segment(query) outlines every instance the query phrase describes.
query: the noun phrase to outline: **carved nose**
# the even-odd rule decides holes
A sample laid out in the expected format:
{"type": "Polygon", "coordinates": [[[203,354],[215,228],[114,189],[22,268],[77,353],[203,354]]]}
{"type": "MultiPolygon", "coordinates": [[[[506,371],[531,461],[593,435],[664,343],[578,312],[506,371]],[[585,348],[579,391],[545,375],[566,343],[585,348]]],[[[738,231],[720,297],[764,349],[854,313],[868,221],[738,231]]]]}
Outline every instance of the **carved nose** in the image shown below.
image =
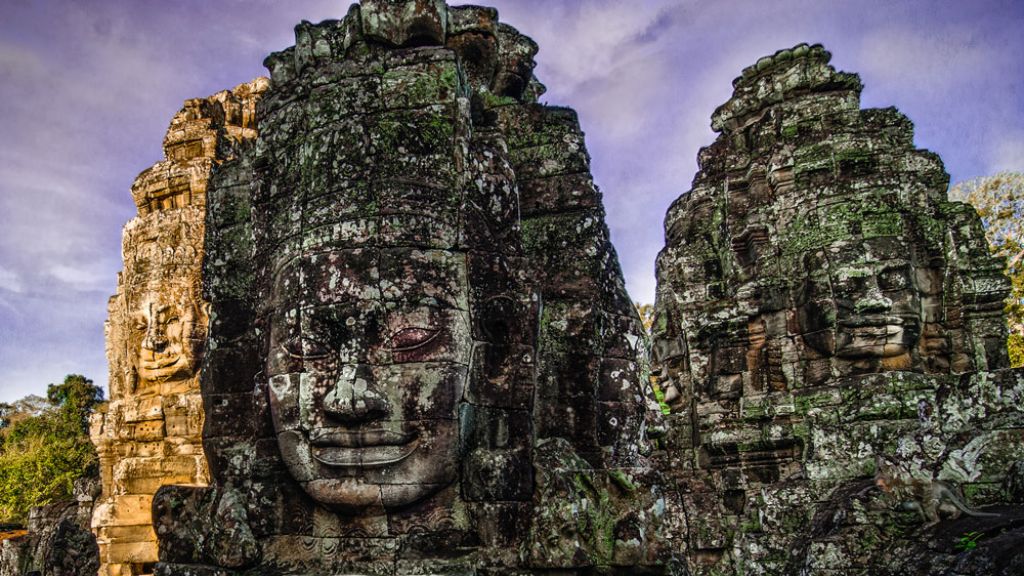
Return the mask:
{"type": "Polygon", "coordinates": [[[892,300],[884,295],[876,288],[869,291],[866,295],[855,302],[855,310],[859,313],[885,313],[891,311],[893,306],[892,300]]]}
{"type": "Polygon", "coordinates": [[[141,345],[144,349],[156,352],[162,352],[168,344],[166,336],[158,326],[150,325],[147,329],[146,334],[142,341],[141,345]]]}
{"type": "Polygon", "coordinates": [[[141,344],[142,348],[154,352],[162,352],[164,348],[169,344],[164,331],[158,321],[158,314],[157,306],[152,302],[148,304],[146,316],[146,332],[141,344]]]}
{"type": "Polygon", "coordinates": [[[324,398],[323,404],[325,412],[330,416],[344,423],[354,424],[382,419],[390,413],[390,406],[385,396],[375,389],[370,367],[365,365],[345,365],[336,384],[324,398]]]}

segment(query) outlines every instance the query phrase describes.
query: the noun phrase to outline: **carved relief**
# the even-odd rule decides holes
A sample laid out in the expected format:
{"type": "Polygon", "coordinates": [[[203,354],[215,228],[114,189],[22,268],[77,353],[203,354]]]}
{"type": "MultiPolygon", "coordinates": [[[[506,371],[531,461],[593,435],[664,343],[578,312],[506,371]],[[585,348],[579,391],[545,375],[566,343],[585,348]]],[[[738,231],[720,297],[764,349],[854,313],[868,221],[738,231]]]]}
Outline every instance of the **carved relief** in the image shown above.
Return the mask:
{"type": "Polygon", "coordinates": [[[170,575],[187,563],[226,567],[217,543],[181,549],[194,523],[228,490],[238,490],[256,548],[237,569],[302,574],[415,574],[489,566],[497,571],[655,564],[670,552],[653,543],[662,514],[651,491],[646,448],[642,329],[624,289],[574,112],[535,104],[544,88],[532,77],[537,44],[498,21],[494,9],[420,1],[363,2],[343,20],[297,26],[295,46],[267,57],[273,84],[258,108],[261,136],[251,152],[221,166],[209,184],[204,281],[212,322],[201,380],[206,411],[203,442],[214,483],[210,488],[165,487],[157,497],[158,522],[176,545],[161,548],[160,570],[170,575]],[[573,536],[562,532],[562,521],[593,497],[601,500],[573,536]],[[558,552],[548,558],[529,552],[541,543],[558,552]]]}
{"type": "Polygon", "coordinates": [[[340,511],[361,512],[406,506],[454,482],[458,469],[457,404],[465,389],[473,348],[470,327],[465,257],[449,252],[396,248],[380,252],[360,249],[310,252],[285,261],[275,275],[266,372],[269,382],[270,406],[279,445],[288,470],[315,500],[340,511]],[[415,271],[406,284],[393,272],[415,271]],[[382,280],[390,285],[382,291],[382,280]]]}
{"type": "MultiPolygon", "coordinates": [[[[691,513],[703,525],[689,536],[692,557],[708,558],[707,571],[748,564],[767,574],[817,573],[821,546],[846,569],[872,572],[885,563],[880,548],[868,553],[847,545],[891,526],[891,520],[876,514],[877,496],[857,487],[873,470],[876,456],[894,454],[922,469],[921,476],[949,474],[950,457],[981,429],[986,437],[1004,426],[988,416],[1010,409],[1001,400],[990,404],[985,416],[970,416],[974,402],[964,388],[986,387],[999,398],[1020,375],[990,371],[1007,367],[1003,326],[992,318],[990,304],[975,306],[965,291],[980,285],[980,301],[993,302],[1007,293],[1006,280],[997,277],[1001,265],[976,246],[983,234],[970,208],[946,200],[948,177],[936,155],[913,147],[912,123],[895,109],[861,110],[859,77],[829,67],[830,54],[820,46],[801,45],[764,58],[734,81],[734,96],[711,117],[719,139],[699,153],[700,169],[690,190],[673,203],[666,220],[666,246],[659,256],[652,367],[672,413],[665,443],[675,459],[679,483],[693,490],[686,497],[691,513]],[[844,518],[852,497],[857,512],[833,528],[811,523],[812,518],[844,518]],[[939,424],[928,415],[939,405],[957,417],[939,424]]],[[[990,478],[1000,478],[1007,463],[996,449],[986,457],[1002,463],[989,469],[990,478]]],[[[914,536],[886,533],[887,540],[914,536]]]]}
{"type": "Polygon", "coordinates": [[[140,214],[125,226],[123,243],[124,269],[119,278],[118,292],[111,300],[106,328],[111,402],[92,421],[92,436],[100,454],[103,494],[91,522],[100,546],[101,576],[151,573],[158,556],[150,512],[153,495],[164,484],[207,484],[211,478],[200,442],[203,423],[203,409],[198,380],[206,345],[209,308],[202,295],[201,264],[204,252],[205,192],[212,169],[233,155],[234,146],[254,136],[254,103],[267,84],[259,80],[204,99],[189,100],[173,120],[164,143],[166,159],[143,172],[131,189],[140,214]]]}

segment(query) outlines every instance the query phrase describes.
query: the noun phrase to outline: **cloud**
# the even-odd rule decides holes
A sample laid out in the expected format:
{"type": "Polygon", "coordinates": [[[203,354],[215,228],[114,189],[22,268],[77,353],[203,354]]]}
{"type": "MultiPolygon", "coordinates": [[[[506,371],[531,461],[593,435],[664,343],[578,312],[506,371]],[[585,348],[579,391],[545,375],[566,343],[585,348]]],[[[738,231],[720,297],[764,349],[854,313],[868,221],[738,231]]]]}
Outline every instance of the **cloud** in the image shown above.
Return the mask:
{"type": "Polygon", "coordinates": [[[995,173],[1001,171],[1009,171],[1024,172],[1024,132],[1004,136],[996,140],[991,147],[988,166],[989,173],[995,173]]]}
{"type": "Polygon", "coordinates": [[[48,271],[49,276],[65,284],[68,289],[78,292],[105,292],[110,290],[113,283],[111,276],[103,271],[81,265],[73,266],[60,264],[53,267],[48,271]]]}
{"type": "Polygon", "coordinates": [[[24,285],[21,280],[20,275],[13,271],[0,267],[0,290],[7,290],[5,291],[21,294],[24,290],[24,285]]]}
{"type": "MultiPolygon", "coordinates": [[[[657,38],[650,36],[668,17],[673,2],[666,0],[653,0],[645,4],[644,10],[637,10],[633,4],[607,0],[561,6],[558,17],[533,22],[529,34],[539,37],[557,38],[557,41],[543,45],[540,57],[542,74],[561,92],[572,94],[591,81],[628,72],[630,63],[638,63],[642,54],[657,51],[657,38]]],[[[619,78],[623,82],[628,82],[628,78],[619,78]]]]}
{"type": "Polygon", "coordinates": [[[951,25],[923,28],[906,24],[902,26],[891,26],[870,32],[864,37],[859,57],[863,68],[857,72],[883,83],[898,85],[904,93],[910,92],[926,96],[931,95],[940,96],[942,91],[961,84],[968,80],[988,75],[992,67],[997,67],[1002,59],[995,47],[978,41],[977,33],[969,28],[951,25]]]}

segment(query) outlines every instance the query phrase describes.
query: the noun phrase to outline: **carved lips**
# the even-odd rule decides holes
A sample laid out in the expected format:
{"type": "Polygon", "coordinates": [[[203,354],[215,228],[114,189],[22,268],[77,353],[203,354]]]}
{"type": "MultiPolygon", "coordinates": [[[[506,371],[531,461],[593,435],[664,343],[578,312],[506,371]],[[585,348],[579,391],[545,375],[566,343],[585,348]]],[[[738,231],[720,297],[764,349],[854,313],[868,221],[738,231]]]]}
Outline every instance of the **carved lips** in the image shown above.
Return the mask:
{"type": "Polygon", "coordinates": [[[170,351],[163,353],[159,353],[144,349],[140,354],[140,371],[142,376],[150,379],[171,374],[176,371],[183,358],[177,351],[170,351]]]}
{"type": "Polygon", "coordinates": [[[369,431],[330,431],[317,433],[311,440],[313,458],[324,465],[331,467],[378,468],[397,464],[412,455],[419,447],[418,437],[414,434],[393,432],[385,430],[371,430],[369,431]]]}
{"type": "Polygon", "coordinates": [[[908,332],[907,328],[916,325],[916,318],[908,317],[872,315],[848,318],[837,322],[840,329],[837,335],[837,355],[841,357],[891,357],[904,354],[912,343],[914,330],[908,332]]]}

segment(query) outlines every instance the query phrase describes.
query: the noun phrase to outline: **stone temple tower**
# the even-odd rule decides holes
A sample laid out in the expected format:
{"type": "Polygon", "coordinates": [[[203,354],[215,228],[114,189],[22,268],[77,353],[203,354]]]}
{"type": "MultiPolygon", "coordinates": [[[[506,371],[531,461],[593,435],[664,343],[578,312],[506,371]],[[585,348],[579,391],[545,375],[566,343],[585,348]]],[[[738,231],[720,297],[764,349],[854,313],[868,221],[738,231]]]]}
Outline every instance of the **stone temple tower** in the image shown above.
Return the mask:
{"type": "Polygon", "coordinates": [[[824,574],[836,569],[876,573],[882,566],[910,564],[914,528],[892,531],[892,506],[871,483],[872,473],[886,486],[894,483],[884,462],[900,462],[899,484],[930,486],[934,480],[960,485],[981,504],[1000,502],[999,486],[1022,453],[1016,442],[1021,372],[1008,371],[1002,305],[1009,289],[1002,263],[989,255],[980,221],[971,206],[946,200],[949,178],[936,154],[914,148],[912,123],[895,109],[860,109],[861,79],[829,66],[830,54],[821,46],[800,45],[759,60],[734,81],[734,95],[711,116],[717,140],[699,152],[700,169],[690,189],[672,205],[665,220],[666,244],[657,261],[658,284],[653,349],[655,378],[671,411],[666,451],[690,513],[690,558],[701,558],[702,569],[732,572],[754,567],[768,574],[824,574]],[[908,548],[887,558],[884,549],[902,542],[908,548]]]}
{"type": "Polygon", "coordinates": [[[94,416],[90,432],[100,455],[103,495],[94,512],[93,527],[99,542],[103,576],[131,575],[151,572],[158,555],[151,514],[152,498],[159,486],[167,484],[207,484],[211,478],[201,442],[204,415],[199,379],[206,343],[209,305],[202,296],[201,267],[204,251],[207,188],[213,168],[235,156],[239,145],[255,138],[255,104],[269,83],[263,78],[204,99],[190,99],[173,119],[164,141],[165,158],[139,175],[131,190],[140,214],[125,226],[123,245],[124,270],[119,276],[118,293],[110,299],[106,331],[110,376],[110,401],[103,412],[94,416]]]}

